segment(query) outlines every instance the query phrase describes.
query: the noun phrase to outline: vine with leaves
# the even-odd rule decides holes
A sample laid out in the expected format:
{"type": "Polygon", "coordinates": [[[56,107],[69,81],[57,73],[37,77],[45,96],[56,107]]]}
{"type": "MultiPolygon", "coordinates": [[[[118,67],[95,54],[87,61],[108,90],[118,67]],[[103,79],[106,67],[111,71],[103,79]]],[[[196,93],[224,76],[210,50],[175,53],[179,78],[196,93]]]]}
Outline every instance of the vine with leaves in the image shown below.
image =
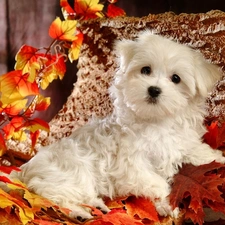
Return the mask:
{"type": "Polygon", "coordinates": [[[30,135],[31,145],[30,155],[34,150],[41,129],[49,133],[49,127],[48,123],[38,118],[34,118],[34,112],[46,110],[50,104],[50,98],[40,94],[40,89],[45,90],[54,79],[63,79],[66,69],[65,63],[68,59],[72,62],[78,59],[80,50],[83,40],[83,36],[82,32],[79,28],[80,21],[102,17],[112,17],[125,15],[124,11],[115,5],[116,0],[109,0],[101,3],[97,0],[74,0],[74,7],[70,6],[67,0],[60,0],[60,4],[64,18],[62,21],[58,16],[51,24],[49,30],[49,34],[53,41],[48,47],[36,48],[31,46],[23,45],[16,55],[16,59],[15,70],[8,72],[0,77],[0,157],[8,153],[7,145],[7,141],[11,139],[21,142],[26,140],[30,135]]]}

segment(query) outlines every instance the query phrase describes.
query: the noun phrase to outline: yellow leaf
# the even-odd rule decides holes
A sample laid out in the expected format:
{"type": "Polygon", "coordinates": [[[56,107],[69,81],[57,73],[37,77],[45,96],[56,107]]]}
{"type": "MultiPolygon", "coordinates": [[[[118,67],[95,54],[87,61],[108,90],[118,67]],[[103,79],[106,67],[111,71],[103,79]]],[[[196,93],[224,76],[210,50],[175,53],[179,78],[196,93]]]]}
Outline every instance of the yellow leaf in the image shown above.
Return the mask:
{"type": "Polygon", "coordinates": [[[29,191],[25,191],[24,197],[30,204],[33,209],[33,211],[39,211],[41,208],[46,209],[50,207],[53,207],[55,204],[49,200],[38,195],[30,192],[29,191]]]}
{"type": "Polygon", "coordinates": [[[28,206],[23,203],[25,202],[20,201],[17,199],[13,197],[9,194],[5,192],[1,189],[0,190],[0,208],[6,209],[4,208],[9,207],[15,207],[15,209],[16,213],[18,209],[18,214],[19,218],[24,225],[28,223],[29,222],[34,219],[34,215],[32,211],[28,206]]]}
{"type": "Polygon", "coordinates": [[[68,56],[71,62],[73,62],[73,61],[78,59],[81,47],[83,40],[83,34],[80,32],[78,32],[76,36],[76,38],[73,42],[70,49],[69,48],[69,52],[68,56]]]}
{"type": "Polygon", "coordinates": [[[47,55],[46,57],[48,58],[48,62],[46,63],[46,67],[43,71],[42,79],[40,82],[41,87],[42,89],[46,89],[51,82],[55,79],[59,78],[61,79],[63,78],[66,71],[66,67],[64,59],[64,56],[59,54],[60,55],[47,55]]]}
{"type": "Polygon", "coordinates": [[[26,133],[22,130],[18,131],[14,131],[13,135],[12,136],[13,139],[16,140],[20,141],[21,142],[26,140],[27,138],[27,137],[26,133]]]}
{"type": "Polygon", "coordinates": [[[58,75],[57,74],[53,72],[54,73],[45,73],[45,74],[42,78],[40,85],[43,90],[45,90],[53,80],[58,78],[58,75]]]}
{"type": "Polygon", "coordinates": [[[22,74],[26,74],[27,73],[29,74],[28,81],[30,82],[34,82],[37,75],[37,71],[41,69],[41,66],[39,60],[38,62],[39,57],[43,56],[43,54],[38,54],[38,49],[31,47],[32,46],[23,45],[20,49],[16,55],[15,60],[16,58],[15,70],[22,70],[22,74]]]}
{"type": "Polygon", "coordinates": [[[27,99],[23,99],[21,100],[17,100],[7,104],[3,104],[0,108],[1,108],[1,112],[5,113],[10,116],[14,116],[18,115],[21,111],[25,109],[26,105],[28,100],[27,99]]]}
{"type": "Polygon", "coordinates": [[[57,17],[50,26],[49,31],[49,35],[54,39],[68,41],[73,41],[75,38],[77,22],[78,21],[74,20],[60,21],[62,20],[58,17],[57,17]]]}
{"type": "Polygon", "coordinates": [[[44,131],[49,132],[49,127],[48,123],[40,119],[36,118],[33,119],[28,121],[27,121],[21,126],[26,129],[31,131],[33,133],[37,131],[38,130],[46,130],[44,131]]]}
{"type": "Polygon", "coordinates": [[[15,70],[17,71],[12,71],[1,76],[0,77],[0,85],[1,99],[2,104],[6,104],[10,103],[14,101],[23,99],[28,96],[35,95],[39,94],[39,90],[38,86],[36,82],[30,83],[28,80],[28,74],[22,75],[22,71],[20,70],[15,70]]]}
{"type": "Polygon", "coordinates": [[[99,4],[99,0],[76,0],[75,3],[75,11],[79,16],[80,17],[85,20],[93,18],[102,17],[103,17],[103,14],[100,12],[102,11],[104,6],[103,4],[99,4]]]}

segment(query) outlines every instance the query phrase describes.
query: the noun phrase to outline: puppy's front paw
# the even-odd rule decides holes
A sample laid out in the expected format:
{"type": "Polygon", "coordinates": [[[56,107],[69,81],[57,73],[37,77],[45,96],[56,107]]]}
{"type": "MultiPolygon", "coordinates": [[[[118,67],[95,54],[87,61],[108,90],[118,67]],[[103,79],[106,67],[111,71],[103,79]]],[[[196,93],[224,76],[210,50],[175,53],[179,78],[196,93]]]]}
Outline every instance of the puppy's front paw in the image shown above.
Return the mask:
{"type": "Polygon", "coordinates": [[[176,208],[173,210],[167,198],[163,199],[162,201],[162,199],[155,201],[155,205],[156,209],[160,216],[164,216],[165,217],[169,215],[170,216],[174,218],[178,218],[179,214],[179,208],[176,208]]]}

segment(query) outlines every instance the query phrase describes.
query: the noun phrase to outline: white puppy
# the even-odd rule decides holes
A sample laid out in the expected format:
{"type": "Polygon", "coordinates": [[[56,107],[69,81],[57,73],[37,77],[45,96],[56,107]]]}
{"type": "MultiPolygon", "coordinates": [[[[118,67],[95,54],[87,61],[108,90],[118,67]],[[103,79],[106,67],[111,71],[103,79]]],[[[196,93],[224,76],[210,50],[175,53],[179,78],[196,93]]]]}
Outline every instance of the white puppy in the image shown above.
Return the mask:
{"type": "Polygon", "coordinates": [[[221,75],[217,67],[205,61],[200,54],[185,46],[146,31],[139,36],[135,41],[127,40],[117,41],[115,50],[118,55],[120,65],[113,84],[110,90],[114,103],[114,112],[108,117],[101,120],[95,120],[75,131],[71,136],[40,150],[35,157],[23,166],[19,176],[22,181],[26,183],[29,189],[49,199],[62,206],[72,210],[71,216],[91,217],[90,213],[80,205],[85,204],[101,208],[104,212],[109,210],[103,202],[102,197],[106,196],[112,198],[129,195],[142,196],[151,199],[154,203],[158,212],[162,215],[173,214],[167,198],[170,192],[170,182],[182,163],[191,163],[195,165],[200,165],[214,161],[225,162],[221,151],[211,149],[207,144],[202,143],[202,136],[206,131],[203,125],[204,113],[204,101],[207,94],[221,75]]]}

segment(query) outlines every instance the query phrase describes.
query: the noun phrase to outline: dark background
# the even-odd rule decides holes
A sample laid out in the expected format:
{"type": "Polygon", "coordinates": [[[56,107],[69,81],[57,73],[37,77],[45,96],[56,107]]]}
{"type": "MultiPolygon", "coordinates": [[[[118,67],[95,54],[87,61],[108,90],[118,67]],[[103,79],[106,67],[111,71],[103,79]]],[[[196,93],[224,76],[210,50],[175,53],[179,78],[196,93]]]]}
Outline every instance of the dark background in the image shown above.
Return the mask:
{"type": "MultiPolygon", "coordinates": [[[[56,16],[61,16],[61,12],[58,0],[0,0],[0,75],[5,73],[8,71],[13,70],[15,62],[15,55],[21,46],[24,44],[30,45],[34,47],[47,47],[51,42],[48,32],[49,26],[56,16]]],[[[206,12],[214,9],[225,11],[225,0],[143,0],[118,0],[117,5],[124,9],[128,16],[138,16],[136,17],[146,16],[149,14],[154,14],[163,13],[171,10],[177,14],[182,13],[193,13],[206,12]]],[[[67,73],[63,81],[58,80],[52,83],[48,89],[43,94],[47,96],[51,96],[52,102],[50,109],[38,116],[48,121],[59,111],[71,92],[76,79],[76,63],[68,65],[67,73]]],[[[69,0],[72,5],[75,0],[69,0]]]]}
{"type": "Polygon", "coordinates": [[[127,0],[119,0],[118,5],[122,7],[126,11],[129,16],[144,16],[149,14],[150,13],[156,14],[165,12],[170,11],[172,11],[178,14],[183,12],[188,13],[193,13],[206,12],[214,9],[214,10],[218,9],[224,11],[225,11],[225,1],[223,0],[129,0],[129,4],[127,0]]]}

